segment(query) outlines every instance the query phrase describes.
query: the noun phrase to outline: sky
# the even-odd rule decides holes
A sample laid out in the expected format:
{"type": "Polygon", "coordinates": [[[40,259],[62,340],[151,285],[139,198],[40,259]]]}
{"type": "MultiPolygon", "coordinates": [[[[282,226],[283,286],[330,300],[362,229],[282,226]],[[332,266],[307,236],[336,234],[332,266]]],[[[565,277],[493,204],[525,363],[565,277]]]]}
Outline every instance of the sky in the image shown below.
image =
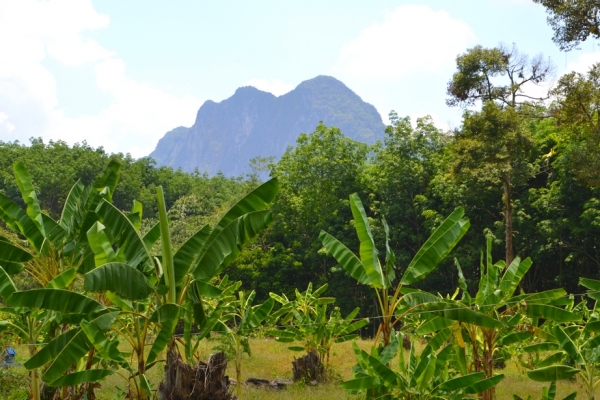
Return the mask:
{"type": "Polygon", "coordinates": [[[166,132],[176,127],[193,125],[197,111],[206,100],[221,101],[231,96],[239,86],[250,86],[279,95],[286,93],[303,81],[322,75],[334,76],[378,110],[386,124],[391,110],[413,119],[430,114],[439,128],[446,129],[460,126],[462,110],[445,106],[446,86],[456,68],[456,56],[476,45],[487,47],[516,44],[520,51],[531,56],[542,53],[555,64],[556,77],[573,70],[584,72],[595,62],[600,62],[600,43],[590,39],[574,51],[562,54],[552,40],[552,30],[547,26],[545,9],[531,0],[360,1],[356,0],[253,1],[141,0],[0,0],[0,141],[18,141],[28,144],[31,137],[42,137],[45,141],[62,140],[70,144],[85,142],[94,147],[102,146],[109,152],[129,153],[136,158],[148,155],[166,132]]]}

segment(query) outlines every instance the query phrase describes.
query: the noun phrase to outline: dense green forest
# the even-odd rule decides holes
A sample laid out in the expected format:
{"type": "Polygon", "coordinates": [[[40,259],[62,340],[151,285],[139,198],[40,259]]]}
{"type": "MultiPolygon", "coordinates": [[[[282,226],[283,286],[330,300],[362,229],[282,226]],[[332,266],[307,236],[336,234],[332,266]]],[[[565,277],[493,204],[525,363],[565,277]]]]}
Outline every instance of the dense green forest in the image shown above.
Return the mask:
{"type": "MultiPolygon", "coordinates": [[[[289,293],[310,283],[327,284],[345,313],[358,305],[366,316],[374,309],[373,297],[367,288],[356,284],[323,248],[318,235],[323,229],[357,249],[348,198],[351,193],[359,193],[373,222],[374,235],[380,243],[384,237],[380,216],[385,216],[390,228],[390,245],[396,252],[397,265],[402,269],[444,217],[462,205],[472,227],[456,249],[420,286],[428,292],[452,293],[458,283],[452,259],[459,259],[472,290],[479,279],[479,261],[485,234],[494,236],[494,259],[506,259],[506,194],[508,189],[512,230],[513,254],[534,259],[534,264],[522,283],[527,293],[560,287],[577,294],[579,277],[600,278],[600,181],[599,120],[597,108],[600,103],[600,65],[596,65],[587,75],[572,73],[560,78],[549,102],[519,101],[520,92],[510,93],[512,82],[490,89],[482,86],[481,78],[495,69],[497,76],[508,79],[505,68],[521,68],[538,76],[543,60],[535,59],[524,65],[502,65],[501,55],[508,53],[520,61],[515,49],[484,49],[477,46],[457,59],[458,70],[449,86],[450,102],[477,104],[465,111],[462,127],[448,133],[437,128],[429,117],[413,121],[392,112],[384,141],[371,146],[348,139],[338,128],[318,125],[313,133],[300,134],[295,147],[289,148],[277,163],[254,159],[252,175],[234,178],[176,171],[167,167],[157,167],[152,158],[133,159],[130,155],[110,154],[82,143],[71,147],[63,142],[45,142],[34,138],[29,145],[13,142],[0,142],[0,190],[15,202],[24,205],[12,173],[12,164],[21,160],[30,174],[43,211],[57,218],[71,186],[79,179],[87,186],[111,159],[117,159],[123,164],[112,202],[121,210],[130,210],[134,199],[142,202],[146,229],[157,221],[156,187],[163,186],[176,246],[202,225],[214,222],[237,199],[257,186],[265,171],[279,179],[281,188],[273,206],[274,224],[247,248],[227,271],[232,278],[241,280],[245,287],[255,289],[262,300],[272,291],[289,293]],[[476,71],[469,65],[486,59],[487,67],[476,71]]],[[[521,80],[547,78],[526,75],[521,80]]]]}

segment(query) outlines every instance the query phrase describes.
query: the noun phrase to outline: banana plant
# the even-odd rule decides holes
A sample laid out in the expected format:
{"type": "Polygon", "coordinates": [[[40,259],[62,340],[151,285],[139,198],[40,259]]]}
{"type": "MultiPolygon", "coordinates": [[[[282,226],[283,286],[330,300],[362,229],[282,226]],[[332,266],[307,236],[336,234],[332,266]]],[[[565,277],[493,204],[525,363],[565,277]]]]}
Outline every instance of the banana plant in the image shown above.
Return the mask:
{"type": "Polygon", "coordinates": [[[154,264],[146,248],[159,238],[154,229],[142,238],[137,230],[142,210],[139,203],[134,204],[134,212],[126,215],[117,209],[104,198],[100,198],[92,216],[86,211],[81,227],[95,220],[88,229],[85,239],[77,238],[78,242],[85,242],[88,247],[81,254],[90,253],[94,268],[80,264],[79,272],[90,270],[84,274],[84,289],[88,294],[97,293],[101,303],[87,296],[73,292],[65,292],[78,296],[82,304],[91,302],[99,307],[69,313],[65,318],[63,310],[57,315],[53,301],[65,297],[64,285],[69,284],[77,275],[74,267],[57,276],[46,288],[22,292],[22,296],[11,295],[7,300],[7,304],[14,307],[54,312],[56,319],[74,326],[51,340],[39,353],[33,355],[24,365],[35,373],[39,368],[46,367],[41,379],[49,386],[63,387],[95,382],[114,372],[112,368],[123,367],[129,374],[127,378],[133,395],[141,400],[147,398],[151,388],[145,374],[148,369],[155,364],[158,356],[171,336],[177,322],[178,308],[173,304],[163,304],[161,296],[150,297],[161,289],[159,282],[161,274],[158,264],[154,264]],[[132,357],[128,359],[117,348],[120,339],[128,342],[132,350],[132,357]],[[146,339],[152,331],[158,332],[157,338],[150,349],[146,349],[146,339]],[[106,310],[106,304],[111,305],[110,317],[97,314],[106,310]],[[91,370],[99,361],[110,368],[91,370]],[[36,302],[27,301],[29,297],[40,300],[36,302]],[[75,372],[72,371],[72,364],[76,364],[75,372]],[[69,378],[62,379],[63,374],[69,378]]]}
{"type": "Polygon", "coordinates": [[[379,260],[379,255],[363,205],[357,194],[351,194],[350,199],[350,204],[355,223],[355,227],[360,243],[359,256],[356,255],[341,242],[326,232],[322,231],[319,237],[326,249],[348,273],[360,283],[371,287],[375,291],[382,318],[375,339],[375,344],[382,337],[383,345],[388,346],[394,326],[399,322],[401,317],[395,316],[396,310],[402,299],[402,289],[423,280],[455,246],[467,231],[470,225],[468,219],[463,218],[464,212],[463,208],[457,208],[433,233],[416,254],[408,266],[394,289],[396,274],[395,255],[389,245],[389,229],[384,217],[382,221],[385,233],[385,259],[383,263],[379,260]]]}
{"type": "Polygon", "coordinates": [[[571,308],[572,312],[583,317],[583,323],[570,322],[561,324],[555,323],[547,323],[545,333],[544,341],[532,345],[523,350],[531,352],[538,350],[543,350],[552,352],[545,359],[535,364],[536,368],[527,373],[530,378],[539,381],[548,381],[576,377],[584,388],[588,399],[595,399],[597,389],[600,384],[600,319],[598,313],[598,300],[600,300],[600,281],[586,278],[580,278],[580,284],[588,289],[586,294],[594,303],[592,309],[588,309],[586,300],[574,305],[573,300],[566,306],[571,308]],[[568,359],[575,368],[562,363],[568,359]]]}
{"type": "MultiPolygon", "coordinates": [[[[213,318],[208,318],[203,307],[203,299],[218,298],[225,287],[215,287],[212,282],[223,270],[235,260],[244,245],[252,240],[273,221],[269,208],[280,188],[277,179],[271,179],[250,192],[229,209],[214,227],[206,226],[198,230],[173,254],[172,259],[163,251],[163,262],[166,271],[172,271],[172,278],[168,278],[168,295],[170,299],[175,298],[175,303],[187,310],[183,315],[187,325],[194,323],[202,327],[206,324],[212,325],[216,324],[217,316],[221,311],[217,308],[213,318]]],[[[163,242],[163,249],[168,248],[169,236],[167,213],[164,206],[158,209],[161,214],[160,231],[163,242]]],[[[190,363],[191,354],[187,354],[190,363]]],[[[186,343],[186,349],[191,348],[186,343]]]]}
{"type": "Polygon", "coordinates": [[[342,383],[341,386],[352,393],[365,393],[367,399],[401,399],[406,400],[453,399],[474,398],[471,396],[495,386],[504,378],[502,374],[487,378],[483,372],[460,375],[448,368],[453,358],[453,345],[445,344],[451,336],[450,330],[445,328],[432,337],[419,356],[413,344],[406,358],[402,344],[402,332],[394,334],[389,345],[383,348],[372,347],[371,355],[360,348],[354,343],[353,347],[358,363],[353,369],[353,379],[342,383]],[[389,365],[398,354],[398,365],[397,370],[392,369],[389,365]]]}
{"type": "Polygon", "coordinates": [[[211,332],[217,332],[222,334],[227,331],[223,321],[224,315],[233,313],[235,309],[233,305],[236,301],[235,293],[241,288],[242,281],[230,282],[226,274],[213,285],[203,285],[201,294],[195,286],[190,292],[190,296],[194,297],[193,301],[185,303],[181,308],[181,316],[184,323],[183,336],[177,339],[183,346],[185,359],[188,364],[191,365],[199,361],[196,354],[201,341],[211,336],[211,332]]]}
{"type": "MultiPolygon", "coordinates": [[[[485,257],[482,252],[480,265],[481,271],[478,290],[475,297],[471,297],[460,265],[455,259],[459,277],[459,288],[452,298],[446,299],[416,292],[407,294],[404,299],[407,308],[414,305],[411,312],[422,314],[422,322],[415,333],[425,335],[447,328],[452,330],[457,354],[457,363],[462,373],[483,372],[487,378],[494,376],[494,364],[503,360],[506,352],[502,351],[506,346],[525,342],[542,331],[537,326],[540,318],[562,322],[577,321],[582,318],[574,313],[559,307],[552,303],[564,297],[566,291],[559,289],[533,294],[514,295],[522,279],[532,264],[529,258],[522,260],[517,256],[507,268],[504,261],[493,263],[491,254],[492,248],[492,238],[488,235],[485,257]],[[462,299],[456,301],[456,296],[462,290],[462,299]]],[[[483,400],[494,399],[494,387],[480,394],[483,400]]]]}
{"type": "MultiPolygon", "coordinates": [[[[56,358],[61,355],[53,351],[66,340],[71,340],[79,345],[79,351],[82,345],[80,334],[77,340],[76,335],[79,329],[71,330],[52,339],[48,334],[49,327],[58,320],[70,324],[79,324],[83,326],[88,318],[90,324],[98,324],[102,327],[106,327],[107,320],[112,318],[105,306],[93,299],[78,293],[66,290],[62,286],[66,281],[56,281],[54,286],[46,288],[21,291],[17,290],[9,275],[0,266],[0,295],[9,307],[3,310],[10,313],[14,316],[11,320],[0,323],[0,329],[10,329],[22,339],[29,347],[30,357],[24,365],[30,372],[32,380],[30,386],[32,399],[40,399],[39,368],[53,360],[52,366],[61,364],[65,367],[57,375],[51,367],[45,370],[42,376],[43,380],[53,386],[72,386],[95,380],[101,379],[115,371],[99,368],[91,371],[92,366],[96,366],[92,355],[85,366],[80,365],[75,372],[71,371],[71,366],[76,359],[64,357],[56,358]],[[45,347],[38,351],[38,341],[43,337],[51,339],[45,347]],[[41,359],[45,358],[46,362],[40,363],[41,359]]],[[[86,387],[85,391],[93,390],[93,387],[86,387]]]]}
{"type": "MultiPolygon", "coordinates": [[[[154,365],[176,323],[178,311],[177,307],[162,302],[160,297],[150,297],[157,290],[150,282],[158,282],[159,277],[154,268],[149,254],[138,249],[144,239],[138,233],[130,219],[103,199],[95,210],[99,221],[94,222],[86,234],[96,267],[84,275],[83,288],[87,294],[99,293],[100,305],[105,313],[99,316],[95,314],[98,310],[80,312],[81,316],[76,325],[51,341],[35,356],[26,362],[25,366],[30,369],[46,366],[42,379],[50,386],[61,387],[88,382],[96,382],[119,367],[124,369],[129,375],[125,377],[130,387],[130,395],[138,399],[147,399],[151,389],[145,372],[154,365]],[[132,354],[129,358],[117,348],[121,339],[131,346],[132,354]],[[152,330],[157,331],[157,337],[148,351],[146,341],[152,330]],[[89,368],[98,361],[107,366],[102,374],[89,368]],[[66,373],[74,379],[61,379],[66,373]],[[73,364],[77,365],[76,372],[70,372],[73,364]],[[111,306],[110,313],[104,305],[111,306]]],[[[49,288],[39,290],[39,296],[53,297],[49,288]]]]}
{"type": "Polygon", "coordinates": [[[358,307],[344,318],[337,306],[328,314],[328,306],[336,301],[333,297],[320,297],[328,287],[327,283],[314,291],[310,282],[305,292],[299,292],[296,288],[296,300],[290,301],[285,294],[280,296],[274,293],[270,293],[271,298],[281,304],[280,309],[273,313],[269,323],[273,324],[279,321],[283,329],[270,330],[269,334],[275,337],[277,341],[285,343],[300,342],[302,346],[290,346],[289,349],[293,351],[302,351],[308,354],[313,351],[317,351],[326,371],[328,368],[330,352],[334,343],[341,343],[358,338],[355,332],[369,323],[368,318],[356,319],[359,311],[358,307]]]}
{"type": "MultiPolygon", "coordinates": [[[[22,309],[11,307],[4,307],[2,311],[11,314],[10,320],[0,321],[0,331],[9,330],[18,336],[27,346],[30,358],[36,354],[38,341],[49,329],[52,319],[52,314],[48,312],[36,310],[22,309]]],[[[7,272],[0,265],[0,298],[6,303],[12,294],[18,290],[7,272]]],[[[40,390],[39,371],[36,369],[31,372],[30,390],[31,398],[35,400],[40,399],[40,390]]],[[[6,250],[5,242],[0,242],[0,248],[6,250]]],[[[6,258],[8,253],[4,253],[6,258]]]]}
{"type": "MultiPolygon", "coordinates": [[[[542,395],[540,400],[555,400],[556,396],[556,382],[552,381],[549,388],[543,387],[542,390],[542,395]]],[[[563,398],[563,400],[573,400],[576,398],[577,392],[574,392],[569,395],[563,398]]],[[[515,394],[513,397],[514,400],[525,400],[521,397],[515,394]]],[[[529,395],[526,400],[530,400],[534,400],[529,395]]]]}
{"type": "Polygon", "coordinates": [[[157,191],[160,222],[143,236],[139,232],[141,209],[140,204],[135,204],[131,213],[125,215],[106,200],[100,201],[95,211],[97,218],[87,232],[87,241],[91,250],[93,268],[87,267],[84,277],[84,290],[89,293],[100,293],[106,303],[119,311],[112,324],[106,332],[91,328],[84,332],[96,353],[102,355],[106,361],[116,362],[128,372],[127,380],[131,396],[140,399],[147,399],[152,390],[146,372],[156,364],[165,347],[176,349],[174,333],[179,318],[192,315],[201,326],[211,323],[215,326],[219,312],[211,314],[208,321],[204,319],[202,296],[214,288],[209,281],[234,259],[243,245],[270,223],[272,214],[266,209],[276,193],[277,181],[269,181],[253,191],[237,203],[212,230],[208,227],[199,230],[175,252],[171,246],[164,202],[161,187],[157,191]],[[132,355],[128,358],[111,345],[117,338],[126,341],[132,349],[132,355]],[[159,258],[151,255],[149,250],[159,238],[162,242],[162,250],[159,258]],[[150,349],[146,349],[146,342],[154,331],[156,337],[150,349]]]}
{"type": "MultiPolygon", "coordinates": [[[[23,210],[0,192],[0,217],[7,227],[26,239],[29,245],[26,250],[12,243],[7,239],[0,236],[0,287],[0,295],[10,307],[3,309],[12,315],[12,320],[1,322],[3,329],[11,329],[26,343],[32,358],[37,352],[40,339],[52,340],[57,332],[67,328],[69,324],[69,317],[54,310],[48,310],[38,307],[24,307],[18,303],[13,303],[11,294],[18,291],[9,276],[24,270],[42,287],[59,290],[71,289],[77,274],[77,267],[82,264],[83,256],[86,251],[86,245],[81,243],[81,229],[85,221],[95,220],[94,207],[103,198],[110,200],[116,186],[120,164],[111,160],[93,185],[86,188],[78,181],[72,188],[63,208],[60,220],[56,221],[42,212],[31,180],[22,163],[15,163],[13,167],[16,181],[27,209],[23,210]]],[[[30,390],[33,398],[37,400],[40,396],[39,371],[34,367],[30,373],[32,378],[30,390]]]]}
{"type": "Polygon", "coordinates": [[[270,298],[262,304],[252,306],[257,293],[253,290],[249,294],[239,291],[237,299],[227,305],[227,309],[218,324],[220,329],[216,328],[222,333],[221,340],[222,344],[215,349],[222,351],[231,356],[235,362],[236,374],[236,384],[237,398],[241,400],[241,394],[242,384],[241,380],[242,368],[242,358],[244,353],[252,355],[249,341],[249,337],[260,325],[268,316],[274,305],[274,300],[270,298]]]}

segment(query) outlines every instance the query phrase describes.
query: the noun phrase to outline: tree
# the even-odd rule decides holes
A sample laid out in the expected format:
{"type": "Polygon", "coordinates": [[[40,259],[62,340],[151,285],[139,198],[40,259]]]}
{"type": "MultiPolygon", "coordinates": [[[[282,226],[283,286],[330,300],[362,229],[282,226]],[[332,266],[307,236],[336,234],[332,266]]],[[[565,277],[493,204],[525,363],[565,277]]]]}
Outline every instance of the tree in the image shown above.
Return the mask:
{"type": "Polygon", "coordinates": [[[533,0],[545,7],[548,14],[547,21],[554,31],[553,40],[559,47],[563,51],[570,51],[576,47],[590,36],[600,38],[600,3],[595,0],[533,0]]]}
{"type": "MultiPolygon", "coordinates": [[[[492,262],[492,237],[487,237],[486,253],[481,256],[481,274],[477,293],[471,297],[459,263],[455,260],[459,276],[459,286],[462,291],[462,299],[458,301],[448,300],[449,306],[459,310],[462,306],[469,310],[475,310],[487,317],[488,322],[478,321],[473,318],[460,318],[454,323],[441,315],[437,315],[438,320],[431,319],[417,330],[417,334],[427,334],[432,327],[450,325],[456,339],[459,365],[463,373],[472,370],[485,373],[488,378],[493,376],[496,363],[506,360],[501,352],[508,353],[504,348],[508,345],[524,341],[532,336],[531,332],[537,324],[539,318],[561,322],[579,320],[580,316],[548,304],[553,300],[567,295],[563,288],[528,295],[523,293],[515,297],[515,292],[520,285],[521,281],[532,265],[530,258],[522,260],[517,256],[509,266],[502,261],[492,262]],[[467,361],[468,355],[473,359],[469,366],[467,361]],[[537,322],[532,324],[525,316],[537,322]],[[471,350],[469,355],[467,348],[471,350]]],[[[494,398],[494,388],[490,388],[481,395],[483,399],[490,400],[494,398]]],[[[426,304],[425,309],[431,310],[436,308],[436,304],[426,304]]]]}
{"type": "Polygon", "coordinates": [[[481,112],[465,112],[462,130],[456,134],[453,148],[456,155],[452,170],[455,176],[465,178],[474,185],[499,184],[503,188],[506,260],[511,262],[514,258],[513,247],[513,216],[512,189],[515,184],[522,184],[534,173],[534,167],[529,158],[529,153],[533,146],[533,142],[518,113],[514,108],[508,108],[504,109],[492,102],[487,102],[481,112]]]}
{"type": "Polygon", "coordinates": [[[544,60],[543,55],[539,54],[531,59],[525,54],[520,53],[515,45],[509,48],[502,44],[494,48],[484,48],[478,45],[456,58],[457,69],[447,87],[447,94],[451,97],[445,101],[450,106],[469,106],[479,102],[492,101],[505,106],[515,107],[533,101],[546,100],[548,96],[533,96],[527,93],[530,84],[541,85],[548,81],[554,72],[554,68],[550,60],[544,60]]]}
{"type": "Polygon", "coordinates": [[[476,183],[489,182],[493,184],[502,184],[504,205],[506,264],[510,264],[514,258],[513,243],[512,208],[511,190],[515,184],[522,183],[524,178],[532,175],[533,171],[529,158],[532,147],[532,140],[523,125],[526,117],[535,116],[536,110],[534,102],[547,98],[547,96],[537,97],[528,94],[527,90],[530,85],[540,85],[549,79],[553,71],[552,64],[539,55],[530,60],[528,56],[519,53],[514,45],[510,50],[504,46],[490,49],[477,46],[457,57],[457,71],[448,85],[448,106],[469,106],[479,102],[483,103],[482,112],[465,111],[463,118],[463,128],[455,137],[456,158],[453,170],[456,176],[471,179],[476,183]]]}
{"type": "Polygon", "coordinates": [[[570,143],[566,147],[569,157],[569,164],[577,177],[591,187],[600,187],[600,177],[597,172],[600,168],[600,64],[598,63],[591,67],[587,74],[572,72],[561,77],[552,93],[556,98],[553,108],[553,115],[570,143]]]}

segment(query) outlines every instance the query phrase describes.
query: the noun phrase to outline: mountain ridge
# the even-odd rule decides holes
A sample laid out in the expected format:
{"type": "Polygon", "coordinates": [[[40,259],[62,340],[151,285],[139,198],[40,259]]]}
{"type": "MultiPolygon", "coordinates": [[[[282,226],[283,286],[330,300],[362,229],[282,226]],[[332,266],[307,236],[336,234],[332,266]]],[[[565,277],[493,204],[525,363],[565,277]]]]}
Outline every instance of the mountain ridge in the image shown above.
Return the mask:
{"type": "Polygon", "coordinates": [[[312,132],[320,121],[329,126],[337,126],[347,137],[367,143],[372,143],[383,137],[385,127],[375,107],[365,102],[355,93],[340,81],[332,77],[322,75],[302,82],[291,91],[278,97],[248,85],[238,88],[232,96],[218,103],[208,99],[198,110],[194,125],[188,128],[181,126],[167,132],[150,155],[160,165],[165,165],[191,172],[195,169],[213,175],[220,171],[227,176],[237,176],[248,172],[249,159],[256,157],[280,157],[290,145],[294,145],[299,134],[312,132]]]}

